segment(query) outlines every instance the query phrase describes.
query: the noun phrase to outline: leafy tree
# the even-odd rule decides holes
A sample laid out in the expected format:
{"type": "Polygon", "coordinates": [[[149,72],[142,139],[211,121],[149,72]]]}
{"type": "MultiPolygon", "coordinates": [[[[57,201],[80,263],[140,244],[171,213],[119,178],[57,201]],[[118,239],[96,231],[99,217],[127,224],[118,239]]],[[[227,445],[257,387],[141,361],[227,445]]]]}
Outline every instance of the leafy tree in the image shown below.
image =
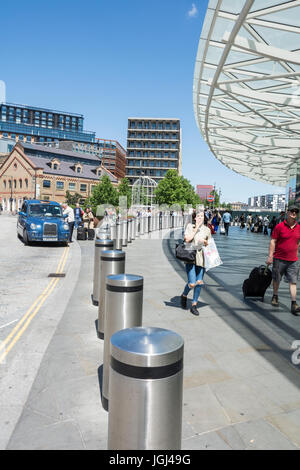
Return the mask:
{"type": "Polygon", "coordinates": [[[66,201],[69,206],[75,206],[78,201],[83,198],[83,196],[76,192],[73,196],[67,189],[66,194],[66,201]]]}
{"type": "Polygon", "coordinates": [[[200,198],[195,192],[194,188],[188,180],[182,176],[178,175],[176,170],[168,170],[165,176],[159,183],[155,191],[156,201],[159,205],[164,204],[171,205],[175,204],[179,204],[183,208],[185,204],[190,204],[194,207],[198,204],[200,204],[200,198]]]}
{"type": "Polygon", "coordinates": [[[110,204],[117,207],[118,201],[118,192],[112,184],[108,176],[104,174],[100,179],[100,183],[94,188],[91,196],[88,201],[92,208],[94,213],[96,213],[96,209],[98,205],[105,204],[110,204]]]}
{"type": "Polygon", "coordinates": [[[119,187],[118,188],[118,197],[121,196],[126,196],[127,198],[127,207],[128,209],[131,205],[132,193],[132,191],[127,178],[123,178],[120,183],[119,187]]]}

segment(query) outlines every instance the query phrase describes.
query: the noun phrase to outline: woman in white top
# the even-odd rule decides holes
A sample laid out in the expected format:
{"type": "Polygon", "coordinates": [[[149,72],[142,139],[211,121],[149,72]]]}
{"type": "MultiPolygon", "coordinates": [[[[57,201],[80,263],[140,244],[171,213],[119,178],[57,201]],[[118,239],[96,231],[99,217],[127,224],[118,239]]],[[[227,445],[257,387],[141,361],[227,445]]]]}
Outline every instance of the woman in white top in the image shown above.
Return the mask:
{"type": "Polygon", "coordinates": [[[195,212],[194,210],[192,217],[192,224],[188,224],[185,231],[184,237],[185,243],[191,243],[196,250],[197,250],[195,264],[186,263],[186,269],[188,281],[181,296],[181,305],[185,310],[187,303],[187,296],[191,289],[194,289],[191,311],[193,315],[200,315],[196,307],[203,283],[203,278],[205,271],[205,262],[202,247],[208,245],[208,242],[211,237],[211,231],[205,224],[206,220],[204,211],[195,212]]]}

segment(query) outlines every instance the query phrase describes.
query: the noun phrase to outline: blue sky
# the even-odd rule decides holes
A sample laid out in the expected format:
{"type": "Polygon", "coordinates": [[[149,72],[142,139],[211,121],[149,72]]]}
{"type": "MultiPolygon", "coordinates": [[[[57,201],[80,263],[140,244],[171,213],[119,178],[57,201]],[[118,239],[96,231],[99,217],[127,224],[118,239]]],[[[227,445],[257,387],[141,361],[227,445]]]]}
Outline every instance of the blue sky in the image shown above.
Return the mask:
{"type": "Polygon", "coordinates": [[[227,201],[247,201],[249,196],[277,192],[284,192],[283,188],[259,183],[234,173],[216,160],[209,150],[198,129],[194,118],[192,89],[195,59],[203,21],[208,1],[170,0],[47,0],[43,2],[35,0],[17,1],[2,3],[1,8],[2,46],[1,50],[0,77],[6,84],[6,101],[14,103],[27,104],[80,113],[85,117],[85,129],[95,131],[98,137],[118,140],[126,149],[127,122],[128,116],[162,117],[180,118],[182,130],[182,173],[193,184],[216,184],[217,189],[221,188],[221,199],[227,201]]]}

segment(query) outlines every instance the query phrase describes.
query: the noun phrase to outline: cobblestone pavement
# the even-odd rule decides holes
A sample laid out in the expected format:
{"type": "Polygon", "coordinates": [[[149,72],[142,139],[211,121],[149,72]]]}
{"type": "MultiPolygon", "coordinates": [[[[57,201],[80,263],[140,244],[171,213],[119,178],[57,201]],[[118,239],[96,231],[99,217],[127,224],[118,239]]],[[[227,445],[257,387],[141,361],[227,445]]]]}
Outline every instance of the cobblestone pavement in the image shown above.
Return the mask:
{"type": "MultiPolygon", "coordinates": [[[[168,232],[152,234],[150,239],[137,239],[126,248],[126,273],[144,275],[143,325],[170,329],[182,335],[185,342],[182,449],[298,449],[300,445],[300,380],[299,367],[292,363],[292,342],[300,338],[299,330],[300,320],[289,313],[288,285],[283,283],[280,289],[280,308],[275,311],[270,305],[271,289],[265,295],[265,302],[243,299],[241,285],[253,267],[265,262],[269,238],[231,227],[228,239],[219,235],[215,237],[224,264],[206,274],[199,305],[200,317],[195,317],[180,308],[180,298],[186,278],[183,265],[174,258],[174,239],[180,238],[181,230],[167,237],[168,232]]],[[[89,241],[74,243],[74,256],[80,251],[82,257],[72,258],[72,268],[80,264],[80,270],[72,292],[42,358],[26,400],[23,404],[18,422],[9,434],[5,449],[106,449],[108,414],[102,409],[99,379],[103,355],[103,341],[98,339],[96,329],[97,309],[91,302],[93,275],[94,243],[89,241]]]]}

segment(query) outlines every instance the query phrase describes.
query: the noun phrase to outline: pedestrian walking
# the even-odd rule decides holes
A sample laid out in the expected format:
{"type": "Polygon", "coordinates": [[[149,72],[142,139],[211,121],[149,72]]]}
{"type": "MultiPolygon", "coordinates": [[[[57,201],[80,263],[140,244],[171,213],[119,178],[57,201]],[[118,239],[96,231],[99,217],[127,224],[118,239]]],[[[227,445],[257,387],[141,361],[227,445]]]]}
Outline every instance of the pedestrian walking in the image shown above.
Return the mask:
{"type": "Polygon", "coordinates": [[[212,223],[213,228],[216,233],[217,233],[219,225],[221,220],[221,216],[218,210],[214,210],[213,214],[212,223]]]}
{"type": "Polygon", "coordinates": [[[276,220],[276,216],[273,216],[273,217],[269,224],[270,234],[271,237],[272,235],[272,233],[277,223],[276,220]]]}
{"type": "Polygon", "coordinates": [[[80,224],[81,226],[82,221],[82,217],[84,213],[84,212],[80,206],[79,203],[76,203],[76,205],[74,209],[75,225],[74,225],[76,230],[80,224]]]}
{"type": "Polygon", "coordinates": [[[268,235],[268,229],[270,221],[269,222],[269,217],[266,215],[263,220],[264,230],[264,235],[268,235]]]}
{"type": "Polygon", "coordinates": [[[197,304],[200,294],[203,283],[204,285],[203,279],[205,271],[205,263],[202,248],[203,246],[207,246],[210,238],[211,240],[211,233],[208,227],[206,226],[207,220],[203,211],[195,212],[192,214],[192,222],[187,225],[184,235],[184,239],[186,243],[192,243],[191,248],[196,248],[196,258],[194,264],[186,263],[186,270],[188,281],[181,296],[181,307],[186,310],[187,302],[187,296],[191,289],[193,289],[193,296],[192,305],[190,312],[194,315],[199,315],[197,308],[197,304]]]}
{"type": "Polygon", "coordinates": [[[93,229],[94,227],[94,216],[92,212],[91,208],[87,207],[82,217],[82,218],[84,224],[84,228],[89,229],[93,229]]]}
{"type": "Polygon", "coordinates": [[[225,234],[228,236],[229,227],[232,220],[232,218],[231,214],[227,211],[223,214],[222,220],[224,224],[225,230],[225,234]]]}
{"type": "Polygon", "coordinates": [[[72,238],[75,220],[73,208],[69,207],[67,203],[63,203],[62,205],[63,211],[63,215],[65,218],[69,226],[69,242],[72,243],[72,238]]]}
{"type": "Polygon", "coordinates": [[[240,228],[243,229],[245,228],[245,217],[244,212],[242,215],[241,213],[240,220],[240,228]]]}
{"type": "Polygon", "coordinates": [[[247,230],[248,232],[251,228],[252,224],[252,215],[251,213],[247,215],[246,222],[247,226],[247,230]]]}
{"type": "Polygon", "coordinates": [[[296,207],[290,207],[287,212],[287,219],[280,223],[273,229],[272,237],[269,248],[269,255],[266,262],[268,266],[273,263],[272,275],[273,281],[273,295],[271,303],[275,307],[279,307],[278,296],[278,290],[283,274],[285,277],[289,283],[291,302],[291,312],[293,315],[300,316],[300,308],[296,302],[297,284],[299,270],[298,255],[298,251],[300,240],[300,226],[297,222],[297,217],[300,210],[296,207]]]}

